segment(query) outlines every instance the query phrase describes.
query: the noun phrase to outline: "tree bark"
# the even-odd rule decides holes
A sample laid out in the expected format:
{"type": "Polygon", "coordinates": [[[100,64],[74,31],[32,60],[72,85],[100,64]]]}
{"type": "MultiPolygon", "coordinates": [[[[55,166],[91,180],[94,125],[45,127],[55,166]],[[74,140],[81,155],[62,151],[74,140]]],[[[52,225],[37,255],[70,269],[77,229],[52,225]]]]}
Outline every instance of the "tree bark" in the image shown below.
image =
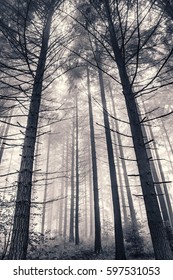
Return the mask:
{"type": "Polygon", "coordinates": [[[92,167],[93,183],[94,203],[94,209],[95,229],[95,253],[98,254],[100,253],[102,249],[101,244],[101,233],[100,214],[99,198],[98,183],[98,178],[97,163],[96,152],[95,135],[94,126],[93,113],[91,96],[90,83],[90,79],[89,68],[87,65],[87,80],[88,96],[89,114],[90,134],[90,141],[92,160],[92,167]]]}
{"type": "Polygon", "coordinates": [[[134,93],[132,89],[123,58],[119,47],[117,38],[116,33],[112,19],[109,1],[104,0],[104,4],[108,20],[111,43],[122,84],[123,92],[125,98],[127,110],[129,118],[132,136],[139,172],[141,183],[145,204],[149,227],[156,259],[171,259],[173,258],[168,240],[167,241],[166,232],[163,223],[157,199],[152,176],[148,157],[144,141],[139,117],[134,93]]]}
{"type": "Polygon", "coordinates": [[[42,219],[41,233],[44,235],[45,233],[45,227],[46,211],[46,205],[47,207],[46,203],[48,195],[48,180],[49,166],[50,150],[51,141],[50,143],[51,135],[51,133],[49,133],[48,138],[48,145],[47,152],[46,165],[45,182],[44,192],[43,201],[42,219]]]}
{"type": "MultiPolygon", "coordinates": [[[[61,183],[61,192],[60,190],[61,197],[59,207],[59,211],[58,215],[59,219],[59,235],[62,236],[63,232],[62,234],[63,222],[63,211],[64,205],[63,206],[64,201],[64,197],[63,199],[64,193],[64,179],[62,176],[61,183]]],[[[65,162],[65,148],[63,144],[63,148],[62,163],[62,170],[64,170],[65,162]]]]}
{"type": "MultiPolygon", "coordinates": [[[[166,185],[165,181],[166,181],[162,167],[160,160],[158,149],[157,149],[155,141],[154,141],[153,145],[154,145],[155,152],[158,163],[158,165],[160,173],[161,179],[163,183],[163,187],[166,199],[169,215],[171,225],[173,228],[173,214],[172,207],[169,195],[167,183],[166,185]]],[[[150,132],[152,140],[153,138],[154,140],[154,137],[151,127],[149,127],[150,132]]]]}
{"type": "Polygon", "coordinates": [[[115,258],[121,260],[126,259],[123,235],[121,216],[120,210],[120,206],[118,188],[116,171],[115,166],[113,149],[110,129],[109,120],[107,112],[107,106],[104,87],[103,74],[101,70],[101,64],[99,52],[100,51],[96,50],[97,52],[97,59],[96,57],[98,68],[99,80],[101,97],[103,110],[103,115],[105,130],[106,141],[107,147],[108,157],[110,176],[111,184],[112,198],[113,202],[114,218],[115,241],[115,247],[116,249],[115,258]]]}
{"type": "MultiPolygon", "coordinates": [[[[158,196],[158,200],[160,205],[161,212],[163,217],[163,221],[165,222],[169,222],[169,217],[166,205],[165,200],[162,189],[160,184],[155,184],[155,188],[157,196],[158,196]]],[[[149,159],[150,157],[150,165],[151,171],[153,178],[154,182],[158,182],[160,181],[159,178],[154,161],[153,162],[152,157],[153,159],[151,150],[148,146],[147,152],[148,156],[149,159]]],[[[142,130],[144,139],[147,144],[148,140],[146,129],[143,125],[142,130]]]]}
{"type": "Polygon", "coordinates": [[[66,166],[66,171],[65,175],[66,173],[65,186],[65,198],[64,213],[64,242],[66,242],[67,236],[67,212],[68,196],[68,169],[69,153],[69,141],[68,136],[67,134],[66,151],[66,161],[65,168],[66,166]]]}
{"type": "MultiPolygon", "coordinates": [[[[154,152],[157,160],[158,166],[160,172],[160,176],[163,183],[163,189],[164,191],[167,204],[167,207],[165,206],[168,212],[168,220],[166,218],[165,221],[168,221],[169,221],[172,227],[173,227],[173,214],[172,207],[168,191],[168,187],[165,182],[166,181],[162,167],[162,166],[159,155],[158,148],[157,148],[155,140],[154,140],[154,136],[152,128],[150,124],[151,123],[147,123],[150,125],[148,127],[151,138],[152,139],[153,139],[154,152]]],[[[143,104],[144,111],[146,114],[146,107],[144,101],[143,104]]]]}
{"type": "Polygon", "coordinates": [[[90,237],[93,237],[94,233],[94,220],[93,215],[94,217],[93,211],[94,213],[93,200],[93,193],[92,178],[92,168],[91,164],[92,166],[91,161],[91,151],[89,151],[89,183],[90,199],[90,237]]]}
{"type": "Polygon", "coordinates": [[[72,136],[72,144],[71,148],[72,152],[71,159],[71,200],[70,205],[71,203],[70,208],[70,231],[69,240],[70,242],[74,242],[74,178],[75,166],[74,168],[75,154],[74,145],[75,137],[75,133],[74,135],[75,131],[74,121],[73,119],[72,136]]]}
{"type": "Polygon", "coordinates": [[[85,164],[84,171],[84,182],[85,180],[84,185],[84,235],[86,239],[88,236],[88,214],[87,199],[87,175],[86,166],[85,164]]]}
{"type": "Polygon", "coordinates": [[[79,243],[79,132],[78,115],[78,94],[76,91],[76,203],[75,224],[75,245],[78,245],[79,243]]]}
{"type": "MultiPolygon", "coordinates": [[[[137,222],[136,215],[132,198],[130,187],[127,170],[125,160],[122,160],[125,158],[124,154],[122,141],[121,139],[121,135],[119,134],[117,134],[117,142],[119,146],[120,158],[121,156],[122,162],[122,168],[124,176],[125,187],[126,189],[129,206],[130,212],[133,227],[137,232],[137,222]]],[[[110,87],[110,91],[113,108],[113,113],[115,118],[117,117],[115,107],[115,103],[113,97],[112,90],[110,87]]],[[[119,121],[115,120],[115,125],[116,131],[120,131],[118,122],[119,121]]],[[[125,222],[127,221],[127,218],[126,217],[125,222]]],[[[125,208],[125,205],[124,206],[125,208]]]]}
{"type": "Polygon", "coordinates": [[[33,165],[34,153],[36,138],[40,106],[42,89],[43,79],[45,69],[47,52],[50,33],[51,24],[53,13],[52,7],[51,6],[49,12],[47,15],[47,20],[43,29],[42,39],[42,43],[34,82],[33,87],[28,117],[23,148],[20,168],[18,182],[17,195],[14,218],[12,235],[10,247],[9,254],[8,258],[15,260],[26,259],[27,249],[28,245],[29,227],[30,214],[31,196],[33,165]]]}

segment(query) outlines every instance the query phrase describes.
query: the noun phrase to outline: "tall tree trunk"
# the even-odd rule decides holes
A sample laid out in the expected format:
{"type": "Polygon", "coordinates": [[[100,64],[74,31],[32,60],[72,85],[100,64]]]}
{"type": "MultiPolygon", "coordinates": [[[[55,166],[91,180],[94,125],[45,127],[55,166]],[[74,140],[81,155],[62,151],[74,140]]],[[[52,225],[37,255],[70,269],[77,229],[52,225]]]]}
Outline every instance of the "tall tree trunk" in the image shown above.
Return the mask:
{"type": "MultiPolygon", "coordinates": [[[[114,150],[116,165],[117,175],[118,185],[120,190],[122,205],[122,209],[124,220],[124,225],[127,225],[129,221],[128,219],[127,208],[126,202],[125,199],[125,195],[123,187],[124,187],[123,182],[123,177],[121,173],[121,168],[119,156],[119,151],[118,146],[119,144],[116,137],[115,132],[111,135],[113,136],[114,146],[114,150]]],[[[115,131],[117,129],[116,127],[115,120],[112,119],[111,122],[112,127],[114,130],[115,131]]],[[[113,111],[114,117],[115,115],[115,109],[113,101],[112,102],[113,111]]],[[[113,96],[111,91],[111,100],[113,96]]],[[[125,178],[125,173],[124,175],[124,180],[125,178]]]]}
{"type": "Polygon", "coordinates": [[[161,178],[163,183],[163,187],[165,195],[168,208],[169,214],[171,225],[173,228],[173,213],[170,197],[168,190],[168,187],[166,183],[164,182],[166,181],[162,167],[162,166],[160,162],[159,154],[156,145],[155,147],[155,143],[154,145],[155,149],[156,157],[158,161],[158,164],[160,172],[161,178]]]}
{"type": "MultiPolygon", "coordinates": [[[[39,139],[38,135],[39,133],[39,129],[37,132],[37,138],[35,146],[36,144],[36,146],[34,158],[34,168],[32,182],[32,186],[31,201],[34,201],[35,197],[35,196],[37,193],[37,188],[36,190],[37,183],[36,183],[38,164],[39,145],[39,139]]],[[[34,220],[39,218],[35,218],[34,214],[35,212],[35,207],[31,207],[30,214],[30,226],[29,231],[34,231],[34,223],[38,221],[36,221],[34,220]]],[[[41,233],[41,230],[40,231],[41,233]]]]}
{"type": "Polygon", "coordinates": [[[48,205],[49,205],[48,208],[47,226],[48,231],[50,232],[50,236],[52,236],[52,233],[54,236],[54,233],[56,229],[55,230],[54,219],[54,202],[56,202],[52,199],[54,199],[55,191],[54,186],[50,186],[50,194],[52,202],[51,200],[48,205]]]}
{"type": "MultiPolygon", "coordinates": [[[[127,208],[128,207],[125,198],[125,190],[123,182],[123,177],[121,173],[121,169],[119,155],[118,147],[116,145],[118,143],[114,132],[113,137],[113,138],[115,145],[115,146],[114,150],[116,162],[117,176],[119,184],[119,189],[120,189],[122,205],[122,209],[124,220],[124,224],[127,225],[129,221],[128,219],[127,208]]],[[[124,170],[123,171],[124,178],[125,180],[125,175],[126,177],[124,170]]],[[[112,120],[112,127],[114,127],[114,124],[112,120]]],[[[123,159],[122,160],[123,162],[123,159]]]]}
{"type": "Polygon", "coordinates": [[[89,151],[89,185],[90,201],[90,237],[93,237],[94,233],[94,220],[93,215],[94,217],[93,213],[94,211],[93,202],[93,193],[92,178],[92,173],[91,158],[91,151],[89,151]]]}
{"type": "MultiPolygon", "coordinates": [[[[104,186],[105,185],[99,185],[99,189],[100,197],[99,195],[100,209],[100,216],[102,216],[102,220],[100,217],[101,228],[102,230],[105,226],[106,219],[105,216],[105,198],[103,190],[104,186]]],[[[100,178],[100,182],[104,182],[104,175],[100,169],[100,172],[98,171],[100,178]]]]}
{"type": "Polygon", "coordinates": [[[48,138],[48,146],[47,151],[46,166],[45,183],[44,191],[43,202],[42,219],[42,223],[41,232],[44,236],[45,232],[45,227],[46,211],[47,203],[46,203],[48,195],[48,179],[49,167],[50,153],[51,137],[51,133],[49,133],[48,138]]]}
{"type": "Polygon", "coordinates": [[[71,152],[72,150],[71,159],[71,194],[70,211],[70,229],[69,240],[70,242],[74,242],[74,175],[75,169],[74,165],[75,157],[75,149],[74,145],[75,137],[75,126],[74,119],[73,119],[72,136],[72,141],[71,152]]]}
{"type": "MultiPolygon", "coordinates": [[[[133,248],[135,253],[138,254],[142,254],[143,250],[143,246],[142,245],[140,241],[139,243],[140,238],[140,234],[139,233],[137,219],[131,192],[131,187],[129,181],[127,170],[124,153],[122,139],[121,140],[121,136],[118,132],[117,135],[117,141],[118,147],[116,145],[115,147],[117,158],[117,170],[121,169],[120,168],[119,165],[120,165],[118,157],[118,149],[119,147],[119,152],[121,160],[122,165],[122,169],[124,178],[125,188],[127,195],[128,202],[130,213],[131,224],[130,225],[130,221],[126,216],[125,223],[125,233],[127,232],[126,229],[129,230],[129,224],[131,227],[131,231],[133,235],[133,248]]],[[[109,87],[110,91],[113,108],[113,111],[115,119],[114,124],[115,122],[115,130],[119,132],[120,130],[116,112],[115,108],[115,104],[113,96],[111,87],[109,87]]],[[[122,197],[124,196],[124,191],[122,187],[122,182],[120,186],[122,197]]],[[[123,204],[124,205],[123,210],[126,211],[126,209],[125,200],[123,204]]],[[[115,132],[114,134],[115,144],[116,144],[115,132]]],[[[120,176],[122,176],[121,173],[120,176]]]]}
{"type": "MultiPolygon", "coordinates": [[[[157,160],[160,173],[161,179],[163,183],[163,187],[166,199],[168,209],[170,220],[170,222],[173,228],[173,214],[172,207],[169,194],[168,189],[168,187],[166,183],[165,183],[166,181],[162,167],[160,160],[159,153],[158,154],[158,149],[157,149],[155,141],[153,142],[154,148],[154,149],[156,156],[157,160]]],[[[154,140],[154,137],[151,127],[149,127],[150,132],[152,140],[153,138],[154,140]]]]}
{"type": "Polygon", "coordinates": [[[84,215],[85,219],[83,220],[85,220],[85,224],[84,228],[85,238],[87,238],[88,234],[88,215],[87,200],[87,177],[86,164],[84,168],[85,169],[84,172],[84,181],[85,179],[84,186],[84,215]]]}
{"type": "MultiPolygon", "coordinates": [[[[173,226],[173,214],[172,207],[169,194],[168,191],[168,187],[165,182],[167,182],[166,181],[162,167],[161,163],[157,146],[155,141],[153,141],[154,151],[157,160],[158,166],[160,172],[160,176],[162,181],[164,191],[167,204],[166,210],[168,207],[168,212],[169,220],[171,224],[172,228],[173,226]]],[[[151,125],[149,124],[148,128],[149,130],[150,136],[151,134],[151,139],[155,140],[151,125]]],[[[146,109],[144,101],[143,104],[144,111],[146,114],[146,109]]],[[[165,221],[167,221],[166,219],[165,221]]]]}
{"type": "MultiPolygon", "coordinates": [[[[160,184],[155,184],[156,194],[157,192],[158,199],[160,206],[161,212],[163,217],[163,221],[165,222],[169,222],[169,217],[165,201],[162,189],[160,184]]],[[[148,146],[147,152],[149,160],[150,158],[150,163],[151,171],[153,178],[154,182],[156,183],[160,181],[158,176],[156,167],[154,161],[152,160],[153,158],[151,151],[151,150],[148,146]]],[[[148,139],[146,130],[144,126],[142,126],[142,130],[144,139],[147,144],[148,140],[148,139]]]]}
{"type": "Polygon", "coordinates": [[[75,221],[75,245],[78,245],[79,243],[79,132],[78,115],[78,94],[76,91],[76,198],[75,221]]]}
{"type": "Polygon", "coordinates": [[[99,254],[100,253],[102,249],[101,244],[101,234],[100,215],[99,198],[98,185],[98,181],[97,162],[96,154],[95,135],[94,128],[93,113],[91,96],[90,85],[90,81],[89,68],[87,65],[87,80],[88,96],[89,114],[90,134],[91,156],[92,154],[92,167],[93,183],[94,203],[94,208],[95,228],[95,253],[99,254]]]}
{"type": "MultiPolygon", "coordinates": [[[[59,235],[62,236],[63,232],[62,234],[63,220],[63,207],[64,209],[63,204],[64,200],[63,195],[64,197],[64,179],[62,176],[61,183],[61,192],[60,190],[61,197],[59,207],[59,211],[58,215],[59,219],[59,235]]],[[[63,148],[62,163],[62,170],[64,170],[65,162],[65,148],[63,144],[63,148]]]]}
{"type": "Polygon", "coordinates": [[[101,64],[99,52],[97,49],[97,60],[99,79],[101,97],[103,110],[103,115],[105,130],[107,148],[108,156],[109,167],[111,184],[112,198],[113,202],[114,216],[114,222],[115,238],[116,256],[115,254],[116,259],[123,260],[121,259],[126,259],[125,252],[123,234],[121,217],[120,208],[119,196],[118,189],[117,178],[115,166],[113,149],[111,135],[110,129],[109,120],[107,112],[107,105],[105,95],[104,83],[103,78],[103,74],[101,70],[101,64]]]}
{"type": "MultiPolygon", "coordinates": [[[[167,234],[168,239],[170,243],[170,245],[173,249],[173,234],[170,222],[170,218],[169,215],[168,210],[165,199],[165,195],[160,184],[156,184],[156,190],[158,197],[158,198],[160,205],[162,215],[164,224],[167,234]]],[[[155,165],[154,160],[153,162],[151,158],[150,162],[153,178],[155,182],[159,182],[159,179],[157,171],[155,165]]],[[[153,136],[152,130],[150,125],[149,124],[150,136],[151,134],[153,141],[154,139],[154,134],[153,136]]],[[[158,154],[157,149],[155,142],[154,140],[153,142],[154,148],[156,153],[158,154]]],[[[149,158],[153,157],[152,156],[150,149],[147,150],[149,158]]],[[[161,166],[160,162],[158,159],[156,155],[156,157],[161,168],[161,166]]],[[[145,129],[144,131],[144,135],[146,135],[145,129]]],[[[168,202],[169,200],[169,194],[168,196],[168,202]]],[[[163,181],[163,177],[162,175],[162,179],[163,181]]],[[[166,190],[167,192],[167,188],[166,186],[166,190]]],[[[147,136],[146,139],[147,141],[147,136]]],[[[144,130],[144,127],[143,128],[144,130]]],[[[173,253],[173,250],[172,251],[173,253]]]]}
{"type": "Polygon", "coordinates": [[[166,232],[163,223],[157,199],[156,195],[148,157],[145,144],[142,133],[141,124],[138,113],[135,97],[126,69],[125,63],[123,59],[121,51],[119,47],[114,26],[111,15],[111,11],[109,1],[105,0],[104,1],[105,8],[108,20],[110,37],[112,46],[122,85],[124,97],[125,97],[126,105],[129,118],[132,136],[139,172],[141,183],[145,204],[148,221],[154,250],[156,259],[171,259],[173,258],[168,240],[167,241],[166,232]]]}
{"type": "MultiPolygon", "coordinates": [[[[134,228],[136,232],[138,231],[136,215],[135,210],[131,193],[130,187],[127,170],[125,160],[122,160],[125,158],[124,154],[122,140],[121,141],[121,136],[118,132],[117,137],[117,142],[119,146],[120,158],[121,156],[122,162],[122,168],[124,176],[125,186],[126,189],[129,206],[131,219],[132,221],[133,228],[134,228]]],[[[110,87],[110,91],[113,108],[114,117],[117,118],[115,107],[115,103],[113,97],[112,90],[110,87]]],[[[118,122],[116,119],[115,122],[116,131],[120,131],[118,122]]]]}
{"type": "Polygon", "coordinates": [[[64,242],[66,242],[67,236],[67,210],[68,194],[68,172],[69,174],[68,169],[69,153],[69,139],[67,134],[66,151],[66,165],[65,163],[66,168],[66,172],[65,175],[66,173],[65,186],[65,198],[64,213],[64,242]]]}
{"type": "Polygon", "coordinates": [[[50,33],[51,24],[53,13],[53,9],[51,6],[49,12],[47,15],[47,20],[44,27],[42,37],[42,43],[35,77],[33,87],[28,117],[23,148],[20,168],[18,182],[17,195],[14,218],[12,235],[9,253],[9,259],[26,259],[27,249],[28,245],[29,227],[30,214],[31,192],[32,183],[33,165],[34,153],[36,138],[40,105],[44,72],[45,71],[46,59],[48,48],[48,44],[50,33]]]}

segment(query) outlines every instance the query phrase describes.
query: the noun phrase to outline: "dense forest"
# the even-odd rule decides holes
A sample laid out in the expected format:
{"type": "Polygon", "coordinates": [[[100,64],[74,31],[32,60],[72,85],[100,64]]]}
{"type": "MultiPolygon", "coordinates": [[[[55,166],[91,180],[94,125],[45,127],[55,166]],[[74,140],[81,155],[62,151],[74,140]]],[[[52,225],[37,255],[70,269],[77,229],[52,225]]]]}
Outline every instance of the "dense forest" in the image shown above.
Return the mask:
{"type": "Polygon", "coordinates": [[[173,254],[173,133],[171,129],[173,106],[172,88],[173,78],[173,0],[167,0],[42,0],[0,0],[1,9],[0,14],[0,258],[12,260],[37,259],[78,259],[93,260],[112,259],[123,260],[127,259],[137,260],[142,259],[173,260],[173,254]]]}

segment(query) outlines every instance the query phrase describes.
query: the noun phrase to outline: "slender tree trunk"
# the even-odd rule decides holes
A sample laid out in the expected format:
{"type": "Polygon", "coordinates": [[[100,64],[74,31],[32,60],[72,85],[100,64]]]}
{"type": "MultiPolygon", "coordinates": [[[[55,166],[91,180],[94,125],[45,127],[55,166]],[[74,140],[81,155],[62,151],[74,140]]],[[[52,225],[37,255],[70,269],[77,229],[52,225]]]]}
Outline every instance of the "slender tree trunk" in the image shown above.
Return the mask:
{"type": "MultiPolygon", "coordinates": [[[[106,221],[105,214],[105,206],[104,204],[105,198],[103,190],[104,186],[103,185],[99,185],[99,187],[100,199],[99,199],[101,207],[100,208],[100,215],[102,212],[102,220],[100,217],[101,229],[104,228],[104,225],[106,221]]],[[[98,171],[100,178],[100,182],[103,182],[104,180],[103,175],[104,175],[100,169],[100,172],[98,171]]]]}
{"type": "MultiPolygon", "coordinates": [[[[34,168],[32,180],[32,186],[31,201],[34,201],[36,192],[37,192],[36,189],[36,173],[38,162],[37,158],[38,160],[37,154],[38,156],[38,150],[39,144],[40,143],[36,142],[36,149],[34,157],[34,168]]],[[[38,222],[39,221],[35,220],[35,215],[34,215],[37,210],[36,210],[34,206],[33,208],[31,205],[30,215],[30,219],[29,232],[34,231],[34,224],[38,222]]]]}
{"type": "Polygon", "coordinates": [[[87,201],[87,177],[86,164],[84,168],[85,168],[84,174],[85,172],[84,177],[85,175],[84,181],[85,179],[84,188],[84,207],[85,223],[85,232],[84,230],[85,234],[85,238],[87,238],[88,234],[88,216],[87,201]]]}
{"type": "Polygon", "coordinates": [[[93,193],[92,178],[92,173],[91,158],[91,151],[89,151],[89,183],[90,199],[90,237],[93,237],[94,233],[94,224],[93,219],[94,221],[93,216],[94,216],[93,214],[94,210],[93,207],[94,209],[93,204],[93,193]]]}
{"type": "Polygon", "coordinates": [[[68,172],[69,174],[68,169],[69,153],[69,141],[68,136],[67,134],[66,152],[66,172],[65,187],[65,198],[64,213],[64,242],[66,242],[67,236],[67,210],[68,194],[68,172]]]}
{"type": "MultiPolygon", "coordinates": [[[[32,185],[33,191],[32,189],[33,193],[37,190],[35,189],[36,187],[36,183],[37,175],[38,169],[37,171],[39,164],[38,165],[39,150],[39,138],[37,134],[37,140],[35,146],[36,144],[36,149],[35,153],[34,164],[33,181],[32,185]]],[[[38,133],[39,135],[39,130],[38,133]]]]}
{"type": "MultiPolygon", "coordinates": [[[[123,148],[123,146],[120,134],[117,134],[118,144],[119,146],[120,156],[122,159],[122,167],[124,176],[125,186],[127,194],[128,201],[129,205],[130,213],[131,218],[133,227],[136,231],[138,231],[136,215],[133,201],[131,192],[130,187],[128,176],[126,164],[124,159],[123,161],[124,157],[125,159],[123,148]]],[[[117,121],[115,123],[116,127],[116,130],[119,131],[119,125],[117,121]]],[[[116,113],[114,110],[114,115],[116,118],[116,113]]]]}
{"type": "Polygon", "coordinates": [[[156,156],[158,160],[158,164],[160,172],[161,178],[163,183],[163,187],[165,195],[168,208],[169,214],[171,225],[173,228],[173,213],[170,197],[168,190],[168,187],[166,183],[164,182],[166,181],[162,167],[161,163],[160,162],[159,154],[157,150],[157,147],[155,147],[155,150],[156,156]]]}
{"type": "MultiPolygon", "coordinates": [[[[154,141],[153,140],[154,151],[157,160],[158,166],[160,173],[161,179],[163,183],[163,189],[164,191],[167,204],[167,208],[165,204],[167,211],[168,218],[167,215],[165,220],[163,221],[170,222],[172,227],[173,227],[173,214],[172,207],[168,191],[168,187],[165,182],[166,181],[162,167],[159,155],[158,150],[156,146],[156,142],[154,141]]],[[[154,139],[154,135],[150,123],[148,127],[149,131],[150,135],[151,135],[151,139],[155,140],[154,139]]],[[[146,108],[144,102],[143,103],[144,112],[146,113],[146,108]]],[[[162,194],[163,200],[164,198],[162,194]]]]}
{"type": "Polygon", "coordinates": [[[76,203],[75,224],[75,245],[78,245],[79,243],[79,142],[79,132],[78,115],[78,93],[76,93],[76,203]]]}
{"type": "Polygon", "coordinates": [[[157,199],[156,195],[148,157],[142,133],[141,124],[138,113],[134,92],[133,92],[123,59],[122,54],[119,47],[113,22],[111,16],[111,12],[108,0],[104,0],[104,3],[109,25],[109,30],[111,41],[112,47],[117,65],[123,89],[123,93],[125,97],[126,104],[129,118],[133,142],[136,155],[139,172],[141,183],[145,204],[148,221],[154,250],[156,259],[171,259],[173,258],[168,240],[167,241],[166,232],[163,223],[157,199]]]}
{"type": "MultiPolygon", "coordinates": [[[[39,135],[39,131],[38,129],[37,135],[36,148],[34,158],[34,168],[32,182],[32,186],[31,201],[34,201],[35,197],[36,193],[37,195],[37,190],[36,188],[37,184],[36,180],[37,178],[38,166],[38,162],[39,146],[39,140],[38,133],[39,135]]],[[[39,218],[35,218],[34,213],[35,215],[35,207],[31,207],[30,214],[30,226],[29,231],[34,231],[34,223],[38,221],[36,220],[34,220],[39,218]]],[[[42,224],[42,223],[40,223],[40,227],[43,225],[42,224]]],[[[41,228],[40,228],[40,232],[41,232],[41,228]]]]}
{"type": "Polygon", "coordinates": [[[48,49],[48,43],[50,34],[51,22],[53,14],[53,10],[51,7],[47,16],[47,21],[43,30],[41,50],[40,53],[37,68],[33,86],[27,123],[23,148],[20,169],[19,173],[17,195],[16,204],[14,218],[12,235],[9,253],[9,259],[26,259],[27,249],[28,245],[29,227],[30,214],[31,192],[32,183],[33,163],[38,121],[40,105],[44,72],[46,63],[46,57],[48,49]]]}
{"type": "Polygon", "coordinates": [[[100,253],[102,249],[101,244],[101,234],[100,215],[99,198],[98,185],[98,181],[97,162],[96,154],[95,135],[94,128],[93,113],[91,96],[90,85],[90,81],[89,68],[87,65],[87,78],[88,96],[89,114],[90,134],[91,156],[92,154],[92,165],[93,183],[94,203],[94,207],[95,227],[95,253],[99,254],[100,253]]]}
{"type": "Polygon", "coordinates": [[[50,196],[52,201],[50,201],[48,205],[49,205],[48,211],[47,224],[47,228],[49,232],[50,230],[50,235],[51,237],[53,233],[54,234],[53,232],[55,231],[54,218],[54,214],[53,216],[54,210],[54,199],[53,201],[55,192],[54,190],[54,186],[50,186],[50,196]]]}
{"type": "MultiPolygon", "coordinates": [[[[165,201],[162,189],[160,184],[155,184],[155,187],[158,198],[159,204],[160,202],[160,207],[164,222],[169,222],[169,217],[165,201]]],[[[150,165],[153,178],[153,179],[155,183],[159,182],[159,178],[157,172],[156,167],[153,160],[151,159],[153,158],[152,155],[150,148],[148,148],[147,151],[148,157],[150,160],[150,165]]],[[[145,127],[143,125],[142,130],[144,139],[147,144],[148,140],[148,139],[145,127]]]]}
{"type": "Polygon", "coordinates": [[[141,199],[139,199],[138,202],[140,212],[141,220],[143,220],[143,211],[142,206],[141,199]]]}
{"type": "MultiPolygon", "coordinates": [[[[129,183],[126,166],[124,159],[124,152],[122,147],[122,143],[120,134],[117,134],[117,139],[116,141],[115,133],[113,134],[114,138],[114,141],[115,145],[118,143],[120,156],[122,160],[122,168],[124,177],[125,185],[126,190],[128,195],[129,195],[128,200],[131,214],[132,221],[133,220],[132,215],[133,217],[133,211],[134,207],[133,206],[133,202],[131,196],[130,188],[129,183]]],[[[121,192],[122,202],[123,208],[123,212],[125,225],[128,224],[128,218],[127,213],[125,200],[123,188],[123,184],[121,172],[120,167],[120,162],[118,154],[118,149],[116,145],[115,147],[115,151],[117,164],[117,170],[119,175],[119,179],[121,192]]],[[[111,97],[113,112],[114,117],[116,118],[115,102],[114,101],[111,87],[109,87],[111,97]]],[[[116,131],[119,131],[119,127],[118,122],[116,119],[114,122],[116,131]]]]}
{"type": "MultiPolygon", "coordinates": [[[[154,148],[154,149],[156,156],[157,160],[160,173],[161,179],[163,183],[163,187],[165,195],[168,208],[169,215],[170,219],[170,222],[173,228],[173,214],[172,207],[168,191],[168,187],[166,183],[164,182],[166,181],[162,167],[160,160],[159,153],[158,154],[158,149],[157,149],[155,141],[153,142],[154,148]]],[[[154,138],[154,137],[151,127],[149,127],[150,133],[153,140],[154,138]]]]}
{"type": "MultiPolygon", "coordinates": [[[[62,176],[61,183],[61,198],[59,206],[59,216],[58,214],[59,218],[59,235],[62,236],[63,219],[63,210],[64,206],[63,208],[64,197],[63,199],[64,193],[64,179],[62,176]]],[[[64,171],[65,161],[65,149],[63,144],[63,148],[62,163],[62,168],[64,171]]]]}
{"type": "Polygon", "coordinates": [[[111,135],[109,121],[107,111],[107,107],[105,95],[103,76],[101,69],[101,65],[100,56],[98,50],[97,51],[97,59],[98,69],[100,88],[101,97],[103,109],[103,114],[105,130],[106,139],[108,156],[109,168],[110,172],[111,186],[113,205],[114,213],[114,223],[115,235],[116,259],[123,260],[121,259],[126,259],[125,252],[123,234],[121,217],[120,208],[119,196],[118,189],[117,178],[115,166],[113,149],[111,135]]]}
{"type": "MultiPolygon", "coordinates": [[[[118,148],[119,147],[115,146],[115,150],[114,148],[115,154],[116,164],[117,174],[119,185],[120,192],[121,194],[122,206],[122,210],[124,218],[124,223],[126,226],[129,222],[127,211],[127,208],[128,206],[125,199],[125,189],[122,187],[124,187],[123,182],[121,171],[120,160],[118,157],[119,157],[118,148]]],[[[114,132],[113,136],[114,142],[116,146],[116,143],[119,143],[116,141],[116,137],[114,132]]],[[[124,178],[125,180],[125,172],[123,172],[124,178]]],[[[113,120],[112,122],[112,126],[114,127],[113,120]]]]}
{"type": "Polygon", "coordinates": [[[46,203],[48,195],[48,179],[49,167],[50,153],[51,137],[51,133],[49,133],[48,138],[48,146],[47,151],[46,166],[45,183],[44,193],[43,202],[42,219],[42,223],[41,232],[44,236],[45,232],[45,225],[46,215],[46,211],[47,203],[46,203]]]}
{"type": "Polygon", "coordinates": [[[75,133],[74,118],[73,120],[72,137],[72,144],[71,148],[72,152],[71,159],[71,200],[70,204],[71,202],[70,209],[70,231],[69,240],[70,242],[74,242],[74,175],[75,169],[74,165],[75,157],[74,143],[75,139],[75,133]]]}
{"type": "MultiPolygon", "coordinates": [[[[172,246],[172,253],[173,251],[173,234],[170,222],[170,218],[169,215],[168,210],[165,199],[165,195],[160,184],[156,184],[156,190],[158,197],[158,198],[160,205],[162,215],[165,228],[167,233],[167,237],[170,243],[170,246],[172,246]]],[[[157,171],[155,165],[154,161],[150,160],[150,162],[153,178],[155,182],[159,182],[159,179],[157,171]]],[[[150,126],[149,124],[149,126],[150,134],[153,140],[155,139],[150,126]]],[[[153,157],[152,156],[150,149],[147,150],[149,158],[153,157]]],[[[153,141],[155,151],[156,153],[157,149],[155,142],[156,141],[153,141]]],[[[158,159],[158,163],[160,164],[160,168],[161,166],[160,162],[158,159]]],[[[145,129],[144,131],[144,135],[146,135],[145,129]]],[[[147,141],[147,136],[146,139],[147,141]]],[[[162,179],[163,181],[163,176],[162,179]]],[[[166,190],[167,192],[167,187],[166,190]]],[[[169,194],[168,197],[169,199],[169,194]]],[[[144,130],[144,127],[143,128],[144,130]]],[[[157,159],[157,156],[156,157],[157,159]]]]}

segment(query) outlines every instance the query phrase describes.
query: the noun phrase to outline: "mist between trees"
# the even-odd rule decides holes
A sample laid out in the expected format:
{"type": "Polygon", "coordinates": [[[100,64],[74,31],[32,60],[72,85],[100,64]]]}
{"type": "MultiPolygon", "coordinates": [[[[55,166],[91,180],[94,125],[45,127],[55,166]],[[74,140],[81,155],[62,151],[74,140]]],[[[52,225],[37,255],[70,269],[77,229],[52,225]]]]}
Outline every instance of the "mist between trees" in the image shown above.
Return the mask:
{"type": "Polygon", "coordinates": [[[173,163],[172,132],[171,127],[173,110],[172,99],[173,3],[166,0],[150,1],[104,0],[100,1],[34,0],[10,0],[0,1],[1,6],[0,17],[0,179],[0,249],[1,259],[19,260],[26,259],[159,259],[169,260],[173,258],[173,211],[172,181],[173,163]]]}

